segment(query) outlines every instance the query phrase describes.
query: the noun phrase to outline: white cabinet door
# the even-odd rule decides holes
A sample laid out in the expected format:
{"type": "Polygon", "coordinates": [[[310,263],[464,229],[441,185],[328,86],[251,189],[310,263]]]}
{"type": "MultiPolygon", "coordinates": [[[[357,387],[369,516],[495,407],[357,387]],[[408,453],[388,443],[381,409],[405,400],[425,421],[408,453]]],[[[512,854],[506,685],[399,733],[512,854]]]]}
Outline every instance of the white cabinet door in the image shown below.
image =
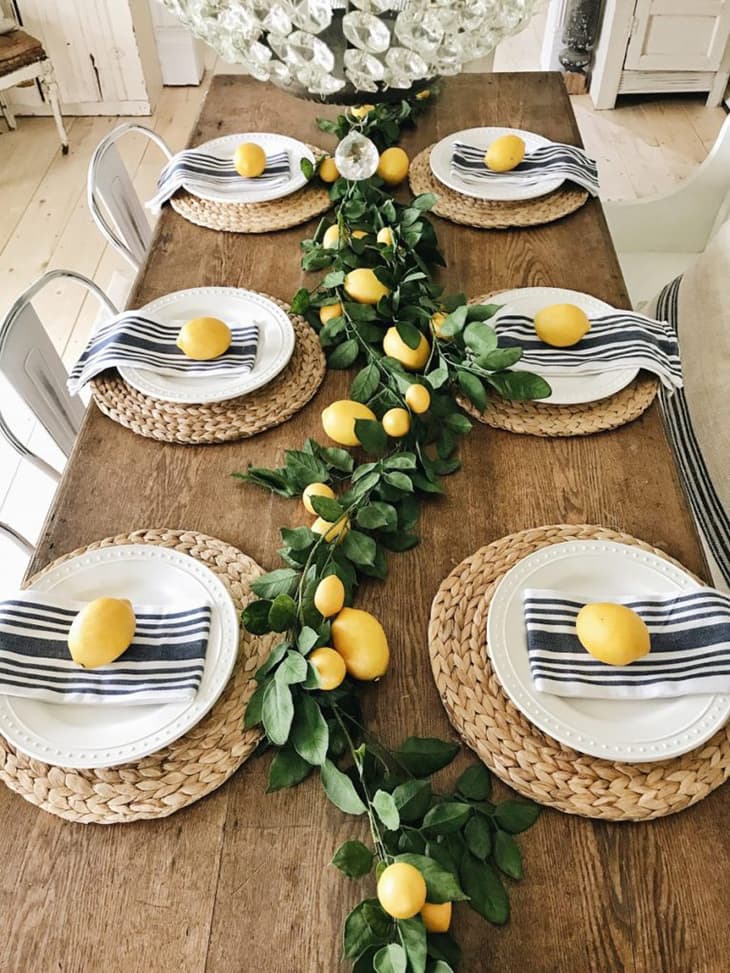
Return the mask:
{"type": "Polygon", "coordinates": [[[730,0],[637,0],[631,36],[624,67],[629,70],[650,71],[716,71],[720,67],[730,31],[730,0]]]}

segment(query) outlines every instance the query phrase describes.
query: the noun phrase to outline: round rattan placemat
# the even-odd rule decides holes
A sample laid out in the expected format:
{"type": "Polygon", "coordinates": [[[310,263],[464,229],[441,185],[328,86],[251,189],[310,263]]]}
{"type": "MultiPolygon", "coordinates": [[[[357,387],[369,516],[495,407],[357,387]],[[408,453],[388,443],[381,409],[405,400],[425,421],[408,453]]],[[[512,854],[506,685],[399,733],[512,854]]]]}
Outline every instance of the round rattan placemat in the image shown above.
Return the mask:
{"type": "MultiPolygon", "coordinates": [[[[91,381],[93,397],[100,410],[110,418],[140,435],[165,442],[188,444],[218,443],[248,438],[284,422],[304,407],[317,391],[326,373],[326,362],[317,334],[302,317],[290,314],[296,337],[295,348],[289,363],[272,382],[247,395],[217,403],[186,405],[152,398],[131,388],[114,369],[101,374],[91,381]]],[[[264,295],[289,313],[289,305],[275,298],[264,295]]]]}
{"type": "MultiPolygon", "coordinates": [[[[31,803],[66,820],[83,823],[111,824],[165,817],[197,801],[222,785],[252,753],[260,740],[260,730],[243,730],[245,709],[256,685],[252,676],[270,651],[272,637],[254,638],[241,629],[239,657],[228,685],[208,715],[195,727],[171,745],[136,762],[104,769],[78,770],[49,765],[26,756],[0,737],[0,780],[31,803]]],[[[202,562],[222,580],[240,611],[252,597],[249,586],[251,580],[264,572],[251,558],[226,543],[201,533],[150,528],[108,538],[58,558],[55,565],[90,550],[121,544],[152,544],[176,549],[202,562]]]]}
{"type": "MultiPolygon", "coordinates": [[[[194,224],[215,230],[244,233],[265,233],[298,226],[327,211],[332,205],[327,187],[315,179],[296,192],[278,199],[257,203],[241,203],[215,202],[201,199],[182,189],[170,201],[175,211],[194,224]]],[[[309,144],[310,151],[317,157],[327,154],[320,148],[309,144]]]]}
{"type": "Polygon", "coordinates": [[[504,229],[533,226],[548,223],[563,217],[579,209],[590,198],[587,191],[571,185],[535,199],[518,201],[485,201],[466,196],[452,190],[436,179],[431,170],[429,160],[433,144],[415,156],[410,166],[409,179],[413,194],[435,193],[438,199],[432,210],[434,214],[455,223],[486,229],[504,229]]]}
{"type": "Polygon", "coordinates": [[[435,682],[452,725],[466,743],[494,773],[524,797],[568,813],[614,821],[647,820],[677,812],[701,800],[730,777],[730,723],[698,749],[669,760],[642,764],[615,762],[581,754],[557,742],[532,725],[509,700],[493,672],[487,655],[486,626],[490,600],[501,577],[523,557],[550,544],[586,539],[609,540],[640,547],[676,563],[663,552],[631,536],[602,527],[583,525],[552,525],[519,532],[486,545],[456,566],[442,583],[433,602],[429,627],[429,650],[435,682]]]}

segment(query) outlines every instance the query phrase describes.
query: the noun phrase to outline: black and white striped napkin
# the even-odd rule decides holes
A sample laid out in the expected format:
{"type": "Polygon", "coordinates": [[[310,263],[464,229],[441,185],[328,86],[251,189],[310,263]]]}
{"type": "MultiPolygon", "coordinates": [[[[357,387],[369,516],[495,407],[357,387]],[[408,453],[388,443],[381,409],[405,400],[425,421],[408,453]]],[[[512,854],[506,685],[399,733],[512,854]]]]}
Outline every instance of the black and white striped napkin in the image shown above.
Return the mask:
{"type": "Polygon", "coordinates": [[[184,188],[194,194],[212,190],[226,196],[230,195],[232,201],[241,201],[241,193],[285,184],[290,179],[290,163],[288,151],[281,151],[267,156],[265,170],[260,176],[249,178],[242,177],[235,168],[231,159],[223,158],[194,149],[187,149],[176,154],[164,167],[158,179],[156,193],[145,205],[155,213],[180,189],[184,188]]]}
{"type": "Polygon", "coordinates": [[[232,344],[223,355],[208,361],[196,361],[189,358],[177,347],[176,341],[183,322],[162,322],[144,317],[130,310],[107,321],[93,334],[81,356],[72,369],[67,382],[70,393],[75,394],[91,379],[106,369],[126,365],[155,372],[161,375],[199,378],[249,372],[254,366],[258,345],[259,329],[256,323],[243,326],[231,326],[232,344]]]}
{"type": "Polygon", "coordinates": [[[558,348],[546,344],[536,335],[533,317],[515,314],[500,314],[494,320],[494,326],[499,336],[501,347],[520,346],[524,350],[520,362],[537,369],[543,377],[551,377],[599,374],[609,371],[637,367],[653,373],[670,392],[682,387],[682,375],[678,339],[668,323],[654,320],[636,313],[617,309],[607,314],[590,318],[591,329],[576,345],[566,348],[558,348]]]}
{"type": "Polygon", "coordinates": [[[599,191],[597,164],[580,147],[559,143],[551,143],[526,154],[523,160],[516,168],[504,173],[495,172],[487,168],[484,161],[486,150],[456,140],[452,147],[451,171],[468,184],[478,185],[490,181],[503,185],[513,185],[517,187],[529,187],[557,179],[569,180],[579,185],[596,197],[599,191]]]}
{"type": "Polygon", "coordinates": [[[627,666],[611,666],[597,660],[579,643],[575,628],[576,618],[586,599],[559,591],[543,589],[526,589],[523,594],[529,664],[535,686],[538,691],[565,697],[641,699],[730,692],[730,597],[712,589],[705,588],[681,594],[660,594],[641,597],[632,596],[590,599],[594,601],[606,600],[631,607],[645,622],[650,632],[651,646],[650,653],[627,666]]]}
{"type": "Polygon", "coordinates": [[[92,669],[83,668],[71,659],[67,643],[71,623],[84,604],[30,591],[25,591],[0,603],[0,693],[58,703],[111,704],[123,705],[164,703],[191,700],[197,692],[202,678],[211,622],[211,608],[208,603],[179,609],[169,606],[135,605],[136,627],[133,642],[123,655],[110,664],[92,669]]]}

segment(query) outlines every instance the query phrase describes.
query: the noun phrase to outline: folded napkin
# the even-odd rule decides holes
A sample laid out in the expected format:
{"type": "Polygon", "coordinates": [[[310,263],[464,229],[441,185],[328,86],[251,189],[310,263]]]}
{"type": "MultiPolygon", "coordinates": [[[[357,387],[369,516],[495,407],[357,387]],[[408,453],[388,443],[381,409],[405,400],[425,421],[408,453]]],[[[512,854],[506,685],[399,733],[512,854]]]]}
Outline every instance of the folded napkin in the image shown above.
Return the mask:
{"type": "Polygon", "coordinates": [[[169,606],[135,605],[136,628],[133,642],[124,654],[112,663],[93,669],[83,668],[71,659],[67,641],[72,621],[85,604],[25,590],[13,598],[0,602],[0,694],[45,700],[54,703],[115,704],[119,705],[163,703],[192,700],[199,688],[203,672],[211,619],[211,607],[206,603],[179,609],[169,606]]]}
{"type": "Polygon", "coordinates": [[[225,195],[229,195],[237,202],[242,192],[286,184],[290,175],[290,164],[288,152],[283,151],[267,156],[264,172],[259,176],[251,178],[242,177],[235,168],[231,160],[193,149],[178,152],[163,169],[158,180],[156,193],[145,205],[156,213],[179,189],[184,188],[193,193],[214,190],[225,195]]]}
{"type": "Polygon", "coordinates": [[[580,643],[575,632],[575,620],[587,599],[552,590],[525,589],[523,597],[530,669],[536,690],[559,696],[597,698],[638,699],[730,692],[730,597],[712,589],[705,588],[687,593],[613,597],[591,601],[606,600],[628,606],[644,620],[650,632],[651,646],[650,653],[627,666],[611,666],[597,660],[580,643]]]}
{"type": "Polygon", "coordinates": [[[598,195],[599,189],[597,165],[580,147],[559,143],[551,143],[526,154],[522,162],[514,169],[504,173],[495,172],[487,168],[484,162],[486,148],[479,148],[455,140],[450,169],[466,183],[476,185],[491,181],[497,184],[527,187],[538,185],[542,182],[558,179],[572,181],[585,189],[592,195],[598,195]]]}
{"type": "Polygon", "coordinates": [[[682,374],[677,335],[668,324],[630,311],[616,310],[607,314],[591,318],[591,329],[574,347],[558,348],[546,344],[536,335],[533,318],[524,315],[508,314],[499,315],[494,322],[502,347],[520,346],[524,350],[520,362],[538,369],[541,375],[548,377],[599,374],[609,371],[633,367],[640,368],[655,374],[670,392],[682,387],[682,374]]]}
{"type": "Polygon", "coordinates": [[[75,394],[90,380],[104,370],[122,365],[153,371],[159,374],[189,378],[248,372],[253,368],[256,358],[258,339],[258,325],[254,323],[247,326],[231,327],[232,343],[228,350],[218,358],[207,361],[194,361],[183,354],[176,344],[182,322],[162,322],[143,317],[132,310],[116,316],[103,324],[91,337],[85,349],[70,373],[67,383],[70,393],[75,394]]]}

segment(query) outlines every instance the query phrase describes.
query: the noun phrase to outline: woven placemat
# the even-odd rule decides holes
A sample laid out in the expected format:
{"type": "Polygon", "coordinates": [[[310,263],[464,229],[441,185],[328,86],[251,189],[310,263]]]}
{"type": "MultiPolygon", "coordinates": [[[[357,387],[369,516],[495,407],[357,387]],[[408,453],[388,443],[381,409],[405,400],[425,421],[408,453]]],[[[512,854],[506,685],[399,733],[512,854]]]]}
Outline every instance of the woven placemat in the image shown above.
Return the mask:
{"type": "Polygon", "coordinates": [[[494,773],[523,796],[568,813],[615,821],[647,820],[678,812],[701,800],[730,777],[730,723],[698,749],[670,760],[641,764],[615,762],[581,754],[557,742],[532,725],[509,700],[493,672],[487,654],[486,625],[490,600],[501,577],[522,558],[551,544],[584,539],[608,540],[636,546],[678,564],[663,552],[631,536],[598,526],[554,525],[518,532],[484,547],[457,565],[442,583],[433,602],[429,627],[429,648],[434,678],[451,723],[465,742],[494,773]]]}
{"type": "Polygon", "coordinates": [[[572,185],[562,187],[549,194],[534,199],[518,201],[488,201],[472,198],[452,190],[436,179],[431,170],[429,160],[434,145],[430,145],[415,157],[410,165],[409,180],[413,194],[434,193],[439,198],[431,211],[441,217],[455,223],[486,229],[504,229],[533,226],[552,222],[579,209],[589,198],[588,191],[572,185]]]}
{"type": "MultiPolygon", "coordinates": [[[[271,201],[256,203],[215,202],[201,199],[181,189],[171,200],[172,207],[184,218],[197,225],[216,230],[244,233],[262,233],[280,230],[300,225],[325,212],[332,206],[328,189],[318,179],[314,179],[297,192],[271,201]]],[[[316,158],[326,154],[321,148],[309,145],[316,158]]]]}
{"type": "MultiPolygon", "coordinates": [[[[270,651],[273,636],[254,638],[241,629],[238,660],[228,685],[208,715],[195,727],[171,745],[136,762],[105,769],[80,770],[54,766],[26,756],[0,737],[0,780],[31,803],[66,820],[83,823],[111,824],[165,817],[197,801],[222,785],[252,753],[260,739],[260,730],[243,730],[243,716],[255,686],[253,675],[270,651]]],[[[202,562],[222,580],[239,611],[251,600],[250,581],[264,572],[251,558],[224,542],[196,532],[157,529],[136,531],[106,539],[59,558],[32,579],[31,583],[56,565],[87,551],[123,544],[151,544],[175,549],[202,562]]]]}
{"type": "MultiPolygon", "coordinates": [[[[326,362],[317,334],[302,317],[290,314],[296,337],[294,352],[288,364],[274,380],[260,389],[240,397],[216,403],[188,405],[155,399],[131,388],[114,369],[104,373],[90,382],[94,400],[104,414],[140,435],[165,442],[188,444],[218,443],[248,438],[284,422],[304,407],[317,391],[326,373],[326,362]]],[[[288,313],[290,306],[275,298],[265,295],[288,313]]]]}

